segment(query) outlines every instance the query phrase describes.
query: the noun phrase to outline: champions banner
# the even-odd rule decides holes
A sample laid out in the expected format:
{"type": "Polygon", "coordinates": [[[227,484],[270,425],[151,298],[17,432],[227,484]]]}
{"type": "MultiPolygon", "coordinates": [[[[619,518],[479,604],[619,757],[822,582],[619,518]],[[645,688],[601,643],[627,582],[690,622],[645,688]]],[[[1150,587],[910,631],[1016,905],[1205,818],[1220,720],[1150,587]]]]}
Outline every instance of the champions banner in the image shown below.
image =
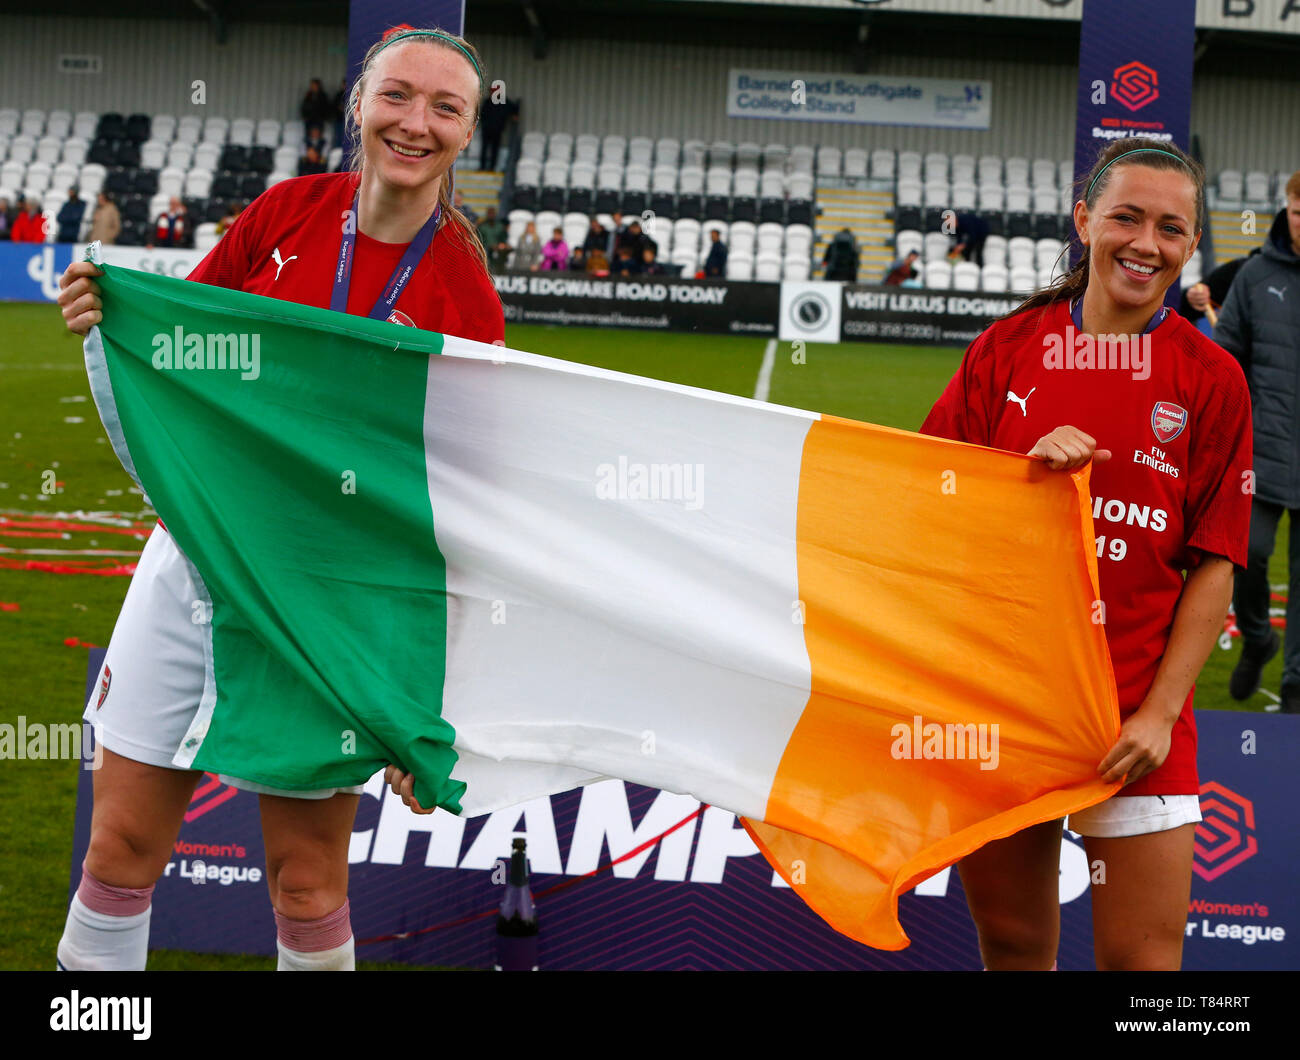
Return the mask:
{"type": "Polygon", "coordinates": [[[735,67],[728,72],[726,111],[728,117],[980,129],[990,128],[992,105],[992,82],[889,75],[860,75],[802,70],[776,71],[735,67]]]}
{"type": "MultiPolygon", "coordinates": [[[[490,968],[495,960],[494,912],[502,896],[498,862],[508,861],[513,836],[526,837],[540,923],[539,956],[542,969],[879,970],[978,970],[982,964],[957,872],[946,868],[900,897],[900,919],[913,944],[898,953],[870,949],[828,928],[771,869],[731,813],[701,806],[692,798],[611,780],[464,821],[447,814],[414,815],[375,777],[365,786],[350,844],[350,902],[359,960],[475,968],[490,968]],[[590,874],[685,820],[680,829],[610,869],[590,874]]],[[[1300,795],[1293,764],[1300,756],[1300,727],[1292,717],[1198,710],[1203,824],[1199,825],[1184,952],[1185,970],[1293,969],[1300,965],[1300,901],[1291,882],[1300,856],[1300,838],[1290,823],[1300,795]]],[[[197,788],[152,903],[151,948],[275,955],[275,927],[267,894],[257,797],[205,776],[197,788]]],[[[1093,969],[1088,860],[1079,838],[1068,831],[1062,844],[1060,968],[1093,969]]],[[[93,772],[80,770],[69,899],[77,884],[89,837],[93,772]]],[[[90,652],[87,697],[95,687],[104,652],[90,652]]]]}

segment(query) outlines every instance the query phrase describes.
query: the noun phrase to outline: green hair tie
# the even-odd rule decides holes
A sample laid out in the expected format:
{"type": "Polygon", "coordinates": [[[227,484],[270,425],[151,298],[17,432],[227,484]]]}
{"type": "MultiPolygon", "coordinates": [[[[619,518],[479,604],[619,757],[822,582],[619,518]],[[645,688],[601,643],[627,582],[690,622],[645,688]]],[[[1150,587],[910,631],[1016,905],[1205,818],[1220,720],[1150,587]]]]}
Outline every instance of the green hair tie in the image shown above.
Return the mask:
{"type": "Polygon", "coordinates": [[[1124,158],[1137,153],[1159,153],[1175,159],[1189,169],[1189,173],[1193,172],[1183,158],[1166,150],[1155,148],[1138,148],[1118,155],[1104,166],[1097,174],[1089,185],[1084,201],[1089,198],[1096,183],[1110,166],[1124,158]]]}
{"type": "Polygon", "coordinates": [[[413,30],[400,31],[392,36],[382,44],[375,54],[376,56],[391,44],[401,40],[416,37],[432,37],[442,40],[456,48],[468,59],[475,70],[480,84],[480,93],[483,88],[483,74],[472,54],[452,37],[440,30],[413,30]]]}

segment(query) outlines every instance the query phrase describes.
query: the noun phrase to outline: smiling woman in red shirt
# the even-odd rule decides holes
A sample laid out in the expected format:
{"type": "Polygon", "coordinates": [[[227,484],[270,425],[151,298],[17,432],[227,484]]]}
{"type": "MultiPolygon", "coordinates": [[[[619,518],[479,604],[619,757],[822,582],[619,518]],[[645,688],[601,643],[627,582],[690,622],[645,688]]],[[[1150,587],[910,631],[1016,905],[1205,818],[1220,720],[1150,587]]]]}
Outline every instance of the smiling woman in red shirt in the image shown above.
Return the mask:
{"type": "MultiPolygon", "coordinates": [[[[1098,159],[1073,214],[1084,254],[1073,271],[979,335],[921,429],[924,433],[1020,452],[1065,471],[1092,461],[1091,488],[1102,606],[1093,612],[1104,623],[1116,678],[1122,723],[1118,740],[1097,768],[1107,781],[1125,779],[1119,794],[1070,818],[1069,828],[1083,836],[1090,865],[1103,874],[1091,889],[1095,952],[1098,969],[1179,969],[1190,893],[1194,828],[1200,820],[1192,685],[1220,633],[1231,596],[1234,566],[1244,567],[1250,525],[1251,407],[1243,373],[1234,359],[1162,303],[1199,241],[1205,218],[1204,174],[1199,165],[1171,144],[1138,137],[1116,142],[1098,159]]],[[[981,849],[958,864],[988,969],[1054,968],[1059,934],[1058,873],[1061,821],[1031,828],[981,849]]]]}
{"type": "MultiPolygon", "coordinates": [[[[487,85],[479,55],[468,42],[435,29],[394,32],[369,49],[349,104],[356,147],[351,171],[287,179],[268,190],[246,209],[190,276],[190,280],[503,345],[504,317],[476,231],[452,204],[447,178],[451,165],[472,139],[487,85]]],[[[204,598],[182,554],[160,523],[149,539],[134,575],[86,716],[101,727],[104,762],[95,775],[92,831],[82,876],[58,950],[58,966],[69,969],[139,969],[146,964],[151,893],[167,862],[200,773],[173,767],[173,756],[192,728],[203,725],[204,641],[193,605],[204,598]]],[[[234,777],[221,779],[259,795],[267,860],[267,879],[277,927],[281,970],[348,970],[354,966],[354,946],[347,897],[348,847],[360,789],[278,792],[234,777]]],[[[94,265],[74,263],[61,278],[60,306],[69,329],[83,335],[103,318],[94,265]]]]}

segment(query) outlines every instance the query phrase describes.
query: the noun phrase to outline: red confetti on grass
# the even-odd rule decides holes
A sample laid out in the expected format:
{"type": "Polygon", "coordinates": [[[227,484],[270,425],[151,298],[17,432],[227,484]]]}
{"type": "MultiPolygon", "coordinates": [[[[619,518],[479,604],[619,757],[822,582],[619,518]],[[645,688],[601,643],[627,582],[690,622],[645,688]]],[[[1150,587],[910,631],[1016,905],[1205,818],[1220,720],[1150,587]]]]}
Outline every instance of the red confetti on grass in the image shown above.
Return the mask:
{"type": "Polygon", "coordinates": [[[71,637],[64,640],[64,645],[70,647],[97,648],[101,647],[100,645],[84,642],[75,637],[71,637]]]}
{"type": "Polygon", "coordinates": [[[20,604],[13,602],[4,602],[0,601],[0,611],[15,612],[20,610],[20,604]]]}

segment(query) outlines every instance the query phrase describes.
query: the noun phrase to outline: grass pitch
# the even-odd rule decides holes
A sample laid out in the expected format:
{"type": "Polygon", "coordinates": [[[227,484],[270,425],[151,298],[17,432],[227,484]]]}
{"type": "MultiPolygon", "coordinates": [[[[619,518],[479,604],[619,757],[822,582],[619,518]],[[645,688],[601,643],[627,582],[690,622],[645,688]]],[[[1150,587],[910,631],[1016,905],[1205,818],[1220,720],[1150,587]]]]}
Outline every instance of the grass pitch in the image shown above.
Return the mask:
{"type": "MultiPolygon", "coordinates": [[[[111,451],[90,398],[79,340],[67,333],[54,306],[0,305],[0,513],[116,512],[147,526],[150,513],[111,451]]],[[[79,721],[86,666],[85,644],[106,645],[128,584],[126,576],[59,575],[40,570],[0,569],[0,722],[63,723],[79,721]]],[[[71,853],[77,762],[3,761],[0,772],[0,969],[50,969],[64,920],[71,853]]],[[[769,401],[911,430],[918,426],[960,362],[961,350],[863,344],[809,345],[803,363],[794,363],[789,344],[778,344],[771,367],[769,401]]],[[[744,396],[754,396],[769,343],[757,338],[520,326],[509,327],[506,342],[513,348],[744,396]]],[[[0,549],[139,551],[143,540],[91,529],[40,538],[0,536],[0,549]]],[[[1225,685],[1240,648],[1215,650],[1198,685],[1199,706],[1262,711],[1273,701],[1263,691],[1244,705],[1229,700],[1225,685]]],[[[267,958],[153,952],[151,969],[267,969],[275,963],[267,958]]],[[[1274,585],[1286,581],[1285,527],[1271,573],[1274,585]]],[[[1264,688],[1277,692],[1281,673],[1280,655],[1265,670],[1264,688]]],[[[0,560],[25,561],[31,553],[0,552],[0,560]]]]}

